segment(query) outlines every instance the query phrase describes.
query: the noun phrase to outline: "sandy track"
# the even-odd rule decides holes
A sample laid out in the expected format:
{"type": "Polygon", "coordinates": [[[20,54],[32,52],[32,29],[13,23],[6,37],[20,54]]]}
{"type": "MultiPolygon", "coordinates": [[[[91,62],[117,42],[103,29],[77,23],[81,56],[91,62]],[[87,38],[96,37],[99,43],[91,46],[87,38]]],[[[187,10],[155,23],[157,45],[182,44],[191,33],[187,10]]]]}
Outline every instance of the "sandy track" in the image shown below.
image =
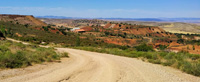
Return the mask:
{"type": "Polygon", "coordinates": [[[70,58],[64,58],[61,63],[47,63],[40,65],[36,65],[25,68],[4,70],[0,71],[0,82],[200,82],[200,78],[187,74],[183,73],[180,71],[172,68],[154,64],[144,62],[140,60],[131,58],[117,56],[85,51],[72,49],[64,48],[58,48],[57,47],[58,51],[65,52],[69,52],[70,54],[70,58]]]}

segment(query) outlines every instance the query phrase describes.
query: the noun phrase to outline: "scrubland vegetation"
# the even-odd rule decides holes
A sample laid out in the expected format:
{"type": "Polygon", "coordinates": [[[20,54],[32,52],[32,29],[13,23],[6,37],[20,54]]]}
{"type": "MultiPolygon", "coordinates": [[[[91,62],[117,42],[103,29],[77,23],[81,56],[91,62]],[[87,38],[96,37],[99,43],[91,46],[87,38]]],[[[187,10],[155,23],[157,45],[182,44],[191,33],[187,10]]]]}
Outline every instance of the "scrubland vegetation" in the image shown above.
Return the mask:
{"type": "Polygon", "coordinates": [[[43,48],[36,45],[25,45],[21,43],[16,43],[9,41],[0,41],[0,68],[16,68],[30,66],[33,64],[35,64],[45,62],[52,62],[60,60],[61,57],[68,57],[68,53],[61,53],[55,52],[54,48],[43,48]]]}
{"type": "MultiPolygon", "coordinates": [[[[23,41],[28,42],[34,43],[36,44],[40,44],[44,43],[44,45],[51,43],[60,44],[61,44],[66,47],[75,46],[77,46],[77,42],[81,41],[80,42],[78,45],[85,46],[98,46],[107,45],[104,42],[98,41],[93,37],[87,36],[78,36],[80,35],[72,32],[65,32],[63,33],[64,35],[59,34],[50,32],[51,31],[46,30],[46,31],[34,29],[33,27],[29,26],[28,28],[23,25],[19,24],[15,24],[8,22],[4,22],[0,21],[0,25],[2,25],[1,28],[5,31],[3,32],[6,37],[8,37],[23,41]],[[79,38],[80,37],[86,37],[84,38],[79,38]],[[79,39],[77,41],[77,36],[79,39]],[[19,35],[16,35],[16,33],[19,34],[19,35]],[[20,34],[22,36],[19,36],[20,34]],[[7,31],[4,30],[6,29],[7,31]]],[[[48,28],[44,27],[42,28],[46,29],[48,28]]],[[[51,29],[50,26],[49,28],[51,29]]]]}
{"type": "Polygon", "coordinates": [[[151,46],[150,46],[143,44],[138,46],[137,45],[136,49],[132,48],[126,49],[123,50],[116,47],[117,48],[105,48],[87,47],[74,47],[77,49],[85,50],[90,51],[104,53],[112,54],[116,55],[129,57],[142,59],[143,61],[147,61],[151,63],[164,65],[165,66],[170,66],[181,70],[185,72],[196,76],[200,76],[200,55],[191,54],[182,52],[178,53],[170,52],[166,52],[162,51],[158,52],[152,51],[152,50],[151,46]],[[142,49],[141,51],[140,47],[147,47],[149,48],[142,49]]]}
{"type": "MultiPolygon", "coordinates": [[[[5,37],[10,37],[16,39],[37,44],[41,44],[46,45],[51,43],[60,44],[64,47],[70,47],[78,49],[103,53],[113,54],[116,55],[129,57],[143,59],[141,60],[156,64],[160,64],[166,66],[170,66],[181,70],[187,73],[192,74],[196,76],[200,76],[200,55],[191,54],[183,52],[177,53],[171,52],[167,52],[163,51],[167,48],[167,45],[160,45],[159,48],[159,52],[154,51],[153,46],[150,46],[144,43],[145,44],[137,45],[140,43],[145,40],[141,37],[149,37],[163,41],[168,39],[168,38],[172,37],[172,33],[163,32],[159,32],[143,35],[136,35],[132,34],[122,33],[119,30],[116,34],[113,30],[113,32],[110,32],[111,29],[108,29],[109,31],[102,32],[102,36],[100,33],[99,37],[108,38],[112,37],[119,38],[121,37],[125,39],[138,39],[142,38],[142,40],[139,40],[138,44],[134,45],[135,46],[125,45],[119,45],[107,43],[106,44],[105,40],[96,38],[96,36],[91,34],[89,35],[79,34],[71,32],[66,32],[63,30],[60,32],[63,34],[59,34],[59,32],[53,33],[49,30],[56,30],[50,26],[44,26],[40,28],[39,29],[39,30],[34,27],[29,26],[20,24],[14,24],[11,22],[0,22],[0,25],[2,25],[0,29],[3,34],[7,36],[5,37]],[[160,34],[166,35],[166,37],[162,36],[157,36],[160,34]]],[[[35,45],[31,45],[27,46],[20,43],[14,43],[7,41],[1,41],[0,50],[0,68],[13,68],[24,67],[29,66],[35,63],[49,62],[56,61],[60,59],[60,57],[66,57],[69,55],[66,53],[60,54],[55,52],[53,48],[42,48],[35,45]]],[[[181,35],[177,34],[176,34],[175,38],[178,37],[177,43],[193,43],[197,44],[200,42],[185,42],[187,41],[181,39],[181,35]]],[[[98,30],[97,27],[93,26],[93,29],[97,29],[97,30],[93,32],[99,32],[99,28],[98,30]]],[[[149,27],[148,26],[147,30],[155,30],[149,27]]],[[[131,27],[124,27],[127,29],[131,29],[131,27]]],[[[144,28],[144,26],[140,26],[142,27],[136,27],[139,28],[144,28]]],[[[169,40],[168,43],[172,42],[173,41],[169,40]]],[[[138,31],[139,30],[135,28],[137,33],[138,31]]],[[[119,24],[119,27],[121,27],[121,24],[119,24]]],[[[57,29],[60,30],[62,29],[57,29]]]]}
{"type": "Polygon", "coordinates": [[[200,34],[181,34],[175,33],[175,34],[178,38],[177,42],[183,44],[189,44],[196,45],[200,45],[200,40],[195,40],[194,37],[200,37],[200,34]],[[183,36],[187,38],[189,39],[187,40],[183,39],[182,36],[183,36]]]}

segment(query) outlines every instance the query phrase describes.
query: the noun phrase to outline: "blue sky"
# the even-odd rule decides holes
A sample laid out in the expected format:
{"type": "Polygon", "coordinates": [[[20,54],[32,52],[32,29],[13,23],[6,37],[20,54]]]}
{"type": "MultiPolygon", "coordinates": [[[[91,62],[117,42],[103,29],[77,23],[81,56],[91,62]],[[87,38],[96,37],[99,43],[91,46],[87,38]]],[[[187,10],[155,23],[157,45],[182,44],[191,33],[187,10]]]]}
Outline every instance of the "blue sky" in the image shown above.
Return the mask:
{"type": "Polygon", "coordinates": [[[129,18],[155,18],[164,17],[168,18],[189,17],[196,17],[200,18],[200,0],[1,0],[0,5],[0,14],[15,14],[30,15],[39,16],[52,15],[57,16],[78,17],[88,17],[92,18],[99,17],[105,17],[112,18],[110,17],[129,18]]]}

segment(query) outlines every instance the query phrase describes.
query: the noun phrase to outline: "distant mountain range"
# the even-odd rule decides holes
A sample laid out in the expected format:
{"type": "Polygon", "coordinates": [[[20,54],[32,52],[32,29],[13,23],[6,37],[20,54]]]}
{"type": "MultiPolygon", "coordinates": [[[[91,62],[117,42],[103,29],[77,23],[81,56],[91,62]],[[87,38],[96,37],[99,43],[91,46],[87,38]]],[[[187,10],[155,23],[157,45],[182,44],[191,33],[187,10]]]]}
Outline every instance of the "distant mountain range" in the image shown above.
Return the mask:
{"type": "Polygon", "coordinates": [[[75,17],[71,17],[59,16],[34,16],[37,18],[43,18],[56,19],[87,19],[85,18],[75,17]]]}
{"type": "Polygon", "coordinates": [[[57,19],[99,19],[104,20],[119,21],[141,21],[156,22],[179,22],[194,23],[200,23],[200,18],[86,18],[76,17],[72,17],[58,16],[35,16],[38,18],[42,18],[57,19]]]}

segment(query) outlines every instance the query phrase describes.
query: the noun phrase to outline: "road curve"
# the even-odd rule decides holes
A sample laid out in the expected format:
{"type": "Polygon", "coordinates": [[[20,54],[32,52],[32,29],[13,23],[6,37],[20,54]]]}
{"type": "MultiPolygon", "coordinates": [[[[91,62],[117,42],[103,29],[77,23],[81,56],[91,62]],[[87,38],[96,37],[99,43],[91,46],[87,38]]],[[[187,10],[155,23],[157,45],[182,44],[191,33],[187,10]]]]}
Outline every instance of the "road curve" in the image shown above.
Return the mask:
{"type": "Polygon", "coordinates": [[[61,63],[46,63],[38,65],[31,66],[26,68],[15,69],[1,70],[0,73],[0,82],[200,82],[200,78],[198,77],[187,74],[175,69],[170,67],[166,67],[159,65],[148,63],[134,58],[130,58],[112,55],[99,53],[85,51],[66,48],[57,48],[58,51],[63,52],[68,52],[70,57],[71,58],[64,58],[61,63]]]}

